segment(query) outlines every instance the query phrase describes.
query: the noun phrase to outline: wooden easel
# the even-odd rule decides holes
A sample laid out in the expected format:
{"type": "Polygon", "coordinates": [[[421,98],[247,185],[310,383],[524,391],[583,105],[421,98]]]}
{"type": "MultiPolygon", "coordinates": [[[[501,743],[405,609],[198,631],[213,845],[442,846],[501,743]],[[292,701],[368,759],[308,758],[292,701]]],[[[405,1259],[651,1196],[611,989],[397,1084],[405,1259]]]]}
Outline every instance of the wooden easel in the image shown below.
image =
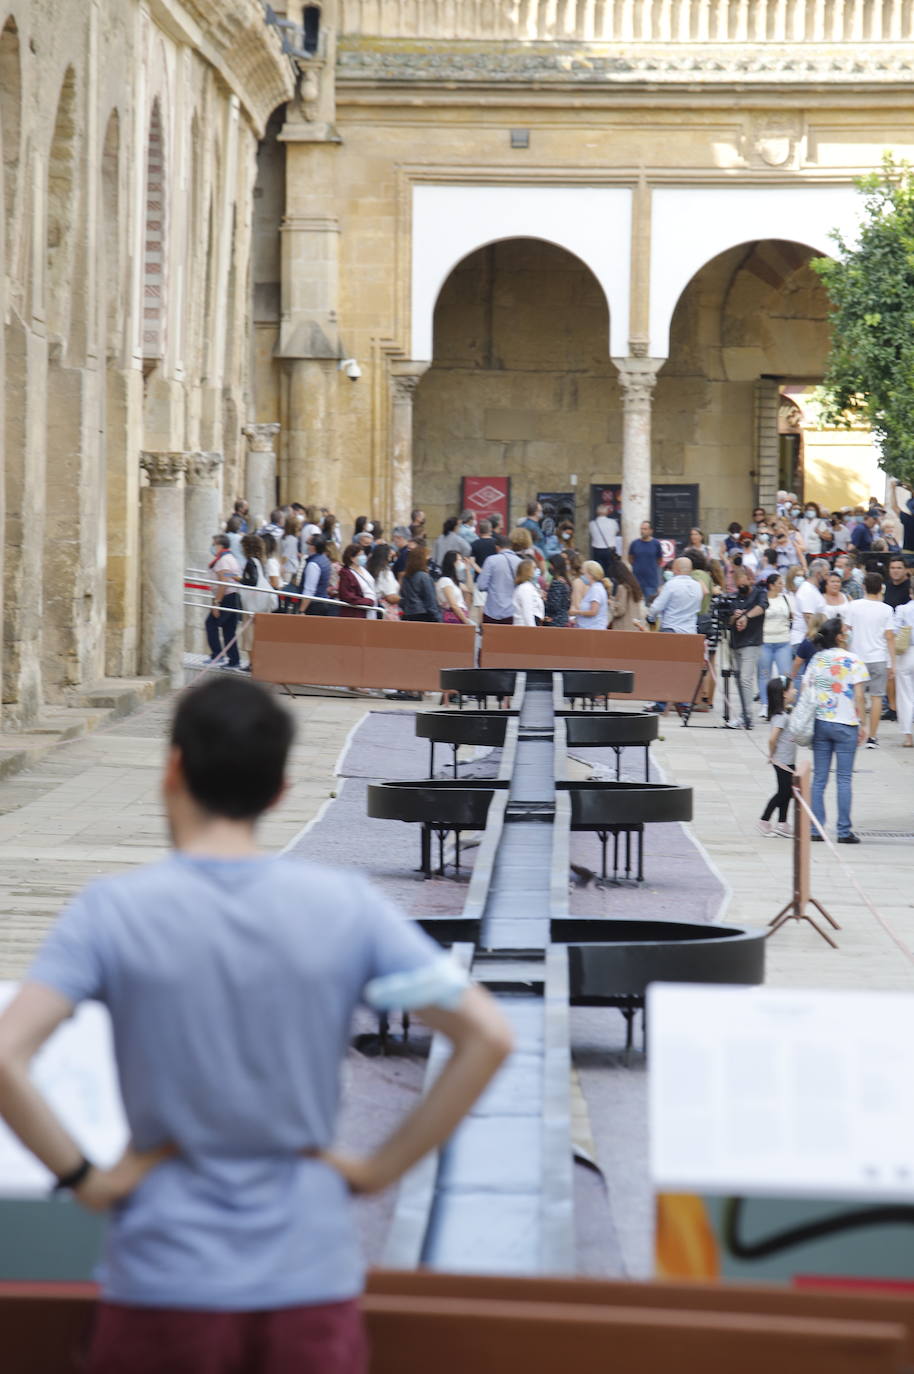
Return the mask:
{"type": "Polygon", "coordinates": [[[791,899],[771,921],[768,935],[772,935],[790,920],[807,921],[824,940],[837,950],[838,944],[806,910],[811,903],[833,929],[839,930],[840,926],[817,899],[810,894],[811,821],[808,809],[811,795],[810,766],[808,761],[800,765],[795,772],[794,795],[793,872],[793,893],[791,899]]]}

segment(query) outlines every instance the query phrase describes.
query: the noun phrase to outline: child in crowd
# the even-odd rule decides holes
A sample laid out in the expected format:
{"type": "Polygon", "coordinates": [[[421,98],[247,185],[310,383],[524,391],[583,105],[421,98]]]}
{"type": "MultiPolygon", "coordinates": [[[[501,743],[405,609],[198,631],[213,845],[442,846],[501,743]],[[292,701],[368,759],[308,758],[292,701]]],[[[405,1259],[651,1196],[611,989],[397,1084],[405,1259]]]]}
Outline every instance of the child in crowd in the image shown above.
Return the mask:
{"type": "Polygon", "coordinates": [[[786,706],[794,699],[793,689],[789,688],[786,693],[783,679],[778,677],[770,680],[767,686],[768,717],[771,727],[769,739],[769,761],[775,769],[777,789],[768,802],[758,823],[760,833],[769,837],[791,837],[792,833],[787,817],[792,793],[796,753],[796,745],[787,728],[786,706]],[[777,807],[778,813],[777,824],[771,825],[771,817],[777,807]]]}

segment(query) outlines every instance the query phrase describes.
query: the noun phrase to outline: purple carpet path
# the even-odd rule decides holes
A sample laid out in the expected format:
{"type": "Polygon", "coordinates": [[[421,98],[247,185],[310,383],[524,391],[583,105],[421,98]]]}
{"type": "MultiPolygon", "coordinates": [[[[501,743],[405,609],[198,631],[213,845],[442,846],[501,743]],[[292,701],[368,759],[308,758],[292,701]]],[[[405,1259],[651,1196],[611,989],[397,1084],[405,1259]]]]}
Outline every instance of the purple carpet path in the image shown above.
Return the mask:
{"type": "MultiPolygon", "coordinates": [[[[366,793],[368,782],[418,780],[428,776],[429,744],[415,737],[414,713],[371,711],[354,733],[340,766],[341,783],[338,796],[291,851],[300,858],[363,869],[391,899],[413,916],[460,914],[475,852],[473,845],[462,842],[461,875],[425,880],[419,871],[419,826],[402,822],[370,819],[366,814],[366,793]]],[[[602,916],[632,919],[673,919],[703,923],[714,922],[725,896],[724,885],[681,824],[646,825],[645,830],[645,883],[600,885],[597,880],[571,879],[570,914],[577,916],[602,916]]],[[[600,844],[595,834],[572,834],[570,855],[576,868],[600,873],[600,844]]],[[[615,778],[614,754],[609,749],[575,749],[570,757],[594,769],[596,777],[615,778]]],[[[459,765],[460,777],[495,777],[501,752],[494,751],[483,759],[459,765]]],[[[622,780],[637,781],[643,777],[643,750],[623,751],[622,780]]],[[[436,746],[436,777],[451,778],[450,748],[436,746]]]]}
{"type": "MultiPolygon", "coordinates": [[[[575,1169],[576,1270],[580,1274],[643,1278],[651,1269],[652,1198],[647,1172],[647,1119],[644,1062],[639,1054],[630,1062],[623,1052],[624,1026],[616,1011],[577,1008],[571,1013],[573,1059],[587,1108],[600,1174],[581,1166],[575,1169]]],[[[371,711],[355,731],[341,764],[339,795],[290,850],[295,857],[360,869],[410,915],[461,914],[475,848],[464,843],[462,877],[422,879],[419,867],[419,826],[369,819],[366,814],[367,782],[424,779],[428,773],[428,743],[415,738],[413,713],[371,711]]],[[[595,879],[571,878],[571,915],[714,921],[726,895],[724,887],[682,825],[646,826],[644,885],[599,886],[595,879]]],[[[361,1154],[380,1141],[417,1099],[423,1084],[428,1035],[417,1025],[407,1044],[394,1037],[388,1057],[371,1057],[352,1049],[347,1059],[340,1134],[341,1146],[361,1154]]],[[[370,1264],[379,1264],[396,1200],[395,1189],[357,1202],[357,1212],[364,1253],[370,1264]]],[[[594,770],[595,777],[615,778],[615,755],[607,749],[575,749],[569,758],[594,770]]],[[[578,869],[599,870],[600,852],[596,835],[572,835],[571,860],[578,869]]],[[[461,777],[496,777],[500,750],[458,767],[461,777]]],[[[643,752],[639,749],[623,753],[622,779],[637,781],[643,777],[643,752]]],[[[450,748],[437,746],[436,777],[451,777],[450,748]]],[[[377,1023],[366,1013],[360,1013],[356,1031],[370,1032],[377,1023]]]]}

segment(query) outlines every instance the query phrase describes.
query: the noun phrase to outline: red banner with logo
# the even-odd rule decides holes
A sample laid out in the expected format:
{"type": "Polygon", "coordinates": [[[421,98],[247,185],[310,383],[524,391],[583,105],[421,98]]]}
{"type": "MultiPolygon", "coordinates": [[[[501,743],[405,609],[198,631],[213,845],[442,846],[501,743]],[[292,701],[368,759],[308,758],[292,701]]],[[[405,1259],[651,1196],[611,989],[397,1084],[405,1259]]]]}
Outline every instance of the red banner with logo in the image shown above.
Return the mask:
{"type": "Polygon", "coordinates": [[[510,526],[509,514],[510,510],[510,477],[490,477],[464,476],[462,480],[461,509],[475,512],[477,519],[489,518],[494,514],[500,515],[502,532],[507,533],[510,526]]]}

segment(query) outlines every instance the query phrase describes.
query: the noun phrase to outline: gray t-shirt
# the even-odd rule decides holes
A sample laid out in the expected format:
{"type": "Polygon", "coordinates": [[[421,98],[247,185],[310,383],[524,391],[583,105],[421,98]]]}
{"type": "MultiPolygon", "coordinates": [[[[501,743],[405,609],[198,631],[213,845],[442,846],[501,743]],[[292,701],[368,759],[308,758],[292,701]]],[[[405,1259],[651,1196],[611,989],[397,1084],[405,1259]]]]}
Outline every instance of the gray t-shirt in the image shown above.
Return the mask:
{"type": "Polygon", "coordinates": [[[770,723],[772,731],[776,728],[780,730],[772,755],[772,762],[784,768],[791,768],[795,767],[797,745],[787,728],[789,718],[786,713],[780,713],[773,717],[770,723]]]}
{"type": "Polygon", "coordinates": [[[351,1299],[362,1289],[362,1265],[347,1187],[330,1165],[300,1156],[303,1149],[325,1149],[334,1142],[342,1060],[346,1054],[352,1014],[370,982],[425,971],[424,1003],[435,1001],[433,972],[443,952],[357,875],[283,859],[215,860],[177,854],[158,864],[92,884],[71,903],[53,928],[27,976],[72,1000],[97,999],[110,1011],[121,1092],[133,1140],[140,1149],[170,1142],[180,1153],[156,1168],[110,1218],[101,1278],[104,1297],[124,1304],[224,1310],[257,1310],[351,1299]]]}

